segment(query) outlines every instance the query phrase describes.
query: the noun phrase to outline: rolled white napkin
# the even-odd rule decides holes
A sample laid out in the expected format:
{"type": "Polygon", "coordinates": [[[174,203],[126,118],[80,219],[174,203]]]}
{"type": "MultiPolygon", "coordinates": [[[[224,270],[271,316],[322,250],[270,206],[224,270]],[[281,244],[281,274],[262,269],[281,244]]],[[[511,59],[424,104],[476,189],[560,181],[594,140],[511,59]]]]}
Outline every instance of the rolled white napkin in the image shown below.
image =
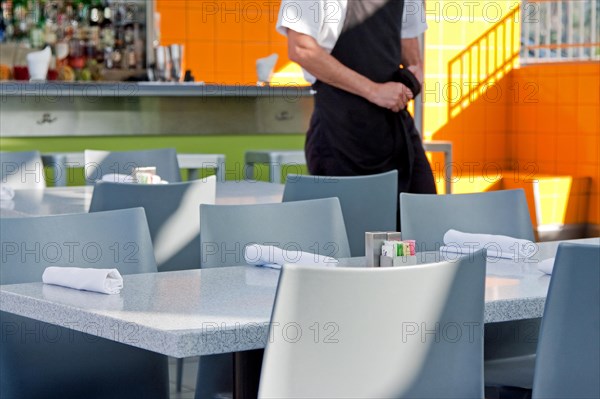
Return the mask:
{"type": "Polygon", "coordinates": [[[15,194],[14,189],[10,186],[3,184],[0,183],[0,200],[5,201],[11,200],[14,198],[15,194]]]}
{"type": "Polygon", "coordinates": [[[275,246],[267,246],[256,244],[250,244],[245,247],[244,253],[244,257],[247,263],[251,265],[276,269],[280,269],[285,264],[313,265],[328,266],[333,266],[337,264],[337,259],[331,257],[305,252],[294,250],[284,250],[275,246]]]}
{"type": "Polygon", "coordinates": [[[485,247],[487,250],[487,257],[513,259],[524,259],[529,258],[537,252],[537,245],[531,241],[502,235],[480,234],[466,233],[451,229],[444,234],[444,245],[439,249],[443,253],[448,253],[469,254],[485,247]]]}
{"type": "Polygon", "coordinates": [[[102,181],[118,183],[136,183],[136,181],[132,176],[128,175],[115,173],[110,173],[112,174],[107,174],[103,175],[101,179],[102,181]]]}
{"type": "Polygon", "coordinates": [[[11,211],[14,210],[15,206],[15,202],[11,200],[2,200],[4,199],[0,200],[0,209],[11,211]]]}
{"type": "Polygon", "coordinates": [[[539,270],[544,273],[550,275],[552,274],[555,261],[555,258],[550,258],[540,261],[538,264],[538,270],[539,270]]]}
{"type": "Polygon", "coordinates": [[[130,175],[120,174],[115,173],[103,175],[101,179],[102,181],[120,183],[129,183],[152,184],[168,184],[169,182],[161,179],[159,175],[154,175],[144,174],[148,176],[140,176],[139,174],[137,179],[130,175]]]}
{"type": "Polygon", "coordinates": [[[123,279],[118,270],[113,269],[78,268],[74,267],[47,267],[43,273],[42,280],[45,284],[52,284],[80,290],[92,291],[107,294],[119,294],[123,286],[123,279]]]}

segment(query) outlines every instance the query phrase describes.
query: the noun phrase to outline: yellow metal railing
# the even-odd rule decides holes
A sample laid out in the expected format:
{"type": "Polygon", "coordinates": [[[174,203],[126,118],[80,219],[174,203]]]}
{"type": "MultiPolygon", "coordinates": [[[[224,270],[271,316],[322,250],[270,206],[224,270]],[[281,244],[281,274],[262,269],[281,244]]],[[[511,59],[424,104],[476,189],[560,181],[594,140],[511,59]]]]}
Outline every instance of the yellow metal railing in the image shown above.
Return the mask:
{"type": "Polygon", "coordinates": [[[451,119],[472,102],[494,82],[511,70],[516,59],[518,59],[520,48],[520,32],[519,28],[520,18],[520,8],[518,7],[511,11],[503,18],[486,31],[448,62],[448,118],[451,119]]]}

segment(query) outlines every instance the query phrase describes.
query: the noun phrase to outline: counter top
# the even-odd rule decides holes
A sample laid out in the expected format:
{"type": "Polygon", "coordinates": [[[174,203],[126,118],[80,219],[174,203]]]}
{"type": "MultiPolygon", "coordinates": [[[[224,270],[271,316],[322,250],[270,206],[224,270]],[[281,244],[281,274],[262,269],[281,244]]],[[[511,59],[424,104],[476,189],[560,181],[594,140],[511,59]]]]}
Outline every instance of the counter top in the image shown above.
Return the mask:
{"type": "Polygon", "coordinates": [[[0,98],[11,97],[33,97],[41,95],[48,97],[80,96],[91,97],[206,97],[277,97],[292,98],[312,96],[313,92],[312,88],[308,86],[259,86],[192,83],[131,82],[62,82],[56,81],[36,82],[5,81],[0,83],[0,98]]]}
{"type": "Polygon", "coordinates": [[[289,86],[254,86],[187,83],[113,82],[0,82],[0,102],[1,106],[0,137],[122,136],[183,135],[305,134],[315,105],[311,87],[289,86]]]}

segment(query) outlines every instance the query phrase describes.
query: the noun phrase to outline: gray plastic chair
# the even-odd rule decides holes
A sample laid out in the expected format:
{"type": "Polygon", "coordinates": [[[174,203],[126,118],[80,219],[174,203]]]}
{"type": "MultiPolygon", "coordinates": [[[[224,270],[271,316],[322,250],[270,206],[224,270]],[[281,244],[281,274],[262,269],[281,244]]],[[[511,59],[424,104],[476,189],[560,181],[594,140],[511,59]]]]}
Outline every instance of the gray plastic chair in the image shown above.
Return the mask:
{"type": "Polygon", "coordinates": [[[533,399],[569,399],[600,398],[600,348],[600,246],[564,243],[559,245],[543,316],[538,347],[533,388],[533,399]]]}
{"type": "MultiPolygon", "coordinates": [[[[0,398],[124,398],[168,398],[169,390],[167,357],[163,355],[8,313],[1,312],[2,346],[0,353],[0,398]]],[[[143,209],[138,208],[110,212],[25,218],[3,219],[0,224],[0,237],[3,250],[0,273],[0,284],[41,282],[43,271],[48,266],[99,267],[117,268],[121,274],[130,274],[156,272],[156,265],[143,209]]]]}
{"type": "Polygon", "coordinates": [[[394,170],[386,173],[365,176],[343,177],[288,175],[283,196],[283,202],[333,197],[339,198],[343,214],[352,256],[365,256],[365,238],[364,233],[368,231],[395,231],[398,207],[397,196],[398,172],[394,170]]]}
{"type": "Polygon", "coordinates": [[[522,189],[466,194],[436,195],[400,193],[401,230],[403,239],[409,239],[416,240],[418,247],[421,251],[436,250],[442,245],[445,232],[451,229],[472,233],[482,233],[504,235],[516,238],[534,240],[533,228],[524,192],[522,189]]]}
{"type": "MultiPolygon", "coordinates": [[[[204,179],[188,182],[152,185],[144,184],[129,184],[105,182],[101,181],[95,184],[89,212],[94,212],[137,207],[143,207],[145,210],[159,272],[200,268],[200,243],[199,204],[214,204],[216,197],[216,176],[211,176],[204,179]]],[[[183,371],[183,359],[177,359],[176,380],[177,392],[181,390],[183,371]]]]}
{"type": "Polygon", "coordinates": [[[133,168],[155,166],[157,173],[162,179],[172,183],[181,182],[181,177],[177,157],[176,150],[171,148],[162,149],[129,151],[111,151],[85,150],[84,154],[85,166],[84,172],[87,184],[94,184],[94,182],[102,178],[103,175],[115,173],[131,175],[133,168]]]}
{"type": "MultiPolygon", "coordinates": [[[[310,252],[341,258],[351,256],[339,200],[335,198],[253,205],[200,205],[201,223],[201,245],[202,257],[201,264],[203,268],[246,265],[243,254],[246,244],[257,243],[310,252]]],[[[217,392],[232,392],[233,381],[232,376],[233,364],[231,354],[200,357],[196,388],[196,399],[212,398],[217,392]]]]}
{"type": "Polygon", "coordinates": [[[0,152],[1,183],[6,184],[15,189],[32,189],[45,188],[46,186],[44,167],[40,153],[37,151],[29,151],[27,152],[0,152]]]}
{"type": "Polygon", "coordinates": [[[278,246],[284,248],[305,251],[338,258],[350,257],[350,250],[339,200],[334,198],[282,203],[247,205],[200,205],[201,221],[201,268],[246,265],[243,252],[246,245],[252,243],[278,246]]]}
{"type": "MultiPolygon", "coordinates": [[[[472,233],[481,233],[505,235],[521,239],[535,240],[526,198],[522,189],[467,194],[435,195],[400,193],[401,230],[403,239],[417,240],[417,251],[436,251],[443,243],[444,232],[451,229],[472,233]]],[[[532,389],[535,355],[537,344],[537,335],[541,319],[535,319],[486,324],[485,331],[486,336],[485,357],[485,386],[508,386],[532,389]]]]}
{"type": "Polygon", "coordinates": [[[258,397],[264,398],[483,398],[483,339],[485,275],[486,267],[484,249],[457,261],[398,268],[320,268],[292,265],[285,265],[281,274],[271,321],[272,333],[265,352],[258,397]]]}
{"type": "Polygon", "coordinates": [[[204,179],[181,183],[152,185],[146,184],[129,184],[105,182],[97,182],[94,189],[89,212],[94,212],[137,207],[144,207],[152,240],[159,271],[168,271],[200,268],[200,238],[199,208],[200,204],[214,204],[216,196],[216,176],[211,176],[204,179]]]}

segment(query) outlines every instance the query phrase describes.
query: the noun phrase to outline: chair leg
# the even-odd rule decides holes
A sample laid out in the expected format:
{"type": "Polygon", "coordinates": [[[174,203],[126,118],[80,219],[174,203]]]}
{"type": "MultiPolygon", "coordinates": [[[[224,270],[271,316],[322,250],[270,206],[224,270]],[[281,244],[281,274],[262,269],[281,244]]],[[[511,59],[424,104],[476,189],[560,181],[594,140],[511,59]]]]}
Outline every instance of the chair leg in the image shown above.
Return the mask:
{"type": "Polygon", "coordinates": [[[179,358],[177,359],[176,370],[176,392],[181,392],[182,388],[183,368],[184,360],[183,358],[179,358]]]}

